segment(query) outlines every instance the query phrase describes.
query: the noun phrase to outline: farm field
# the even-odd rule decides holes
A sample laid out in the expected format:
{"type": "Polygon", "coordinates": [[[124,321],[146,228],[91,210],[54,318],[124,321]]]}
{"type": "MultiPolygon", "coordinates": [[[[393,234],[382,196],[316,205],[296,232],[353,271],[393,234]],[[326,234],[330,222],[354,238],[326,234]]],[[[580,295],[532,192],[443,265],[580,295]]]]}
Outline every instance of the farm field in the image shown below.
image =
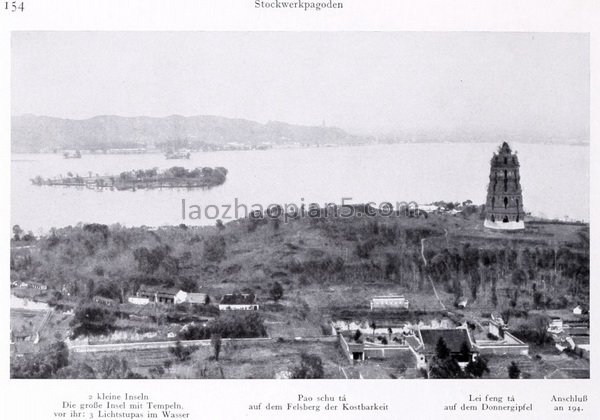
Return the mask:
{"type": "Polygon", "coordinates": [[[72,353],[70,363],[86,363],[96,370],[104,357],[109,356],[124,359],[131,370],[141,375],[151,377],[153,368],[160,366],[164,368],[163,378],[171,378],[190,379],[197,378],[216,379],[221,378],[240,379],[251,378],[272,379],[278,374],[287,371],[299,362],[301,353],[320,354],[326,378],[345,378],[339,367],[348,367],[349,363],[340,350],[336,340],[331,338],[325,341],[283,340],[272,340],[261,342],[242,342],[238,341],[224,342],[218,362],[214,360],[213,350],[210,345],[199,347],[192,352],[188,361],[178,361],[168,348],[120,351],[116,352],[72,353]]]}

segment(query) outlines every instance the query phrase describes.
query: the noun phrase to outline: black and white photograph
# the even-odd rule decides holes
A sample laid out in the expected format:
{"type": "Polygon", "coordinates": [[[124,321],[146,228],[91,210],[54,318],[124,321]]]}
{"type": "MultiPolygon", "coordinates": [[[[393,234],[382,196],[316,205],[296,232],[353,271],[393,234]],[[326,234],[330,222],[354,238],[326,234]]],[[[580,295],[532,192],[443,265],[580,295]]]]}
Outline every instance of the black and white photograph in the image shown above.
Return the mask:
{"type": "Polygon", "coordinates": [[[590,52],[588,33],[498,32],[107,32],[15,31],[11,35],[10,376],[14,379],[513,379],[578,379],[590,377],[590,227],[590,52]]]}

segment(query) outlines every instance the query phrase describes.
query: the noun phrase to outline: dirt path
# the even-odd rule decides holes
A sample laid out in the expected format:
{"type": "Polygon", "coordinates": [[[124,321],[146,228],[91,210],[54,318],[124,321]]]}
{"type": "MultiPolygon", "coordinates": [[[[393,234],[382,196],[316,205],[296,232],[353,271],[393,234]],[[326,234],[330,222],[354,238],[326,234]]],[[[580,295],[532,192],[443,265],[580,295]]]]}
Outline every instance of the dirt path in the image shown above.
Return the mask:
{"type": "MultiPolygon", "coordinates": [[[[430,275],[427,274],[427,278],[428,278],[433,289],[435,295],[443,310],[447,310],[447,309],[439,297],[433,281],[430,275]]],[[[424,262],[424,266],[427,267],[427,260],[424,253],[425,249],[425,244],[426,238],[422,238],[421,241],[421,255],[424,262]]],[[[447,239],[447,230],[445,235],[447,239]]]]}
{"type": "Polygon", "coordinates": [[[425,242],[426,238],[422,238],[421,241],[421,255],[424,262],[424,265],[426,268],[427,264],[427,260],[424,253],[425,247],[425,242]]]}
{"type": "Polygon", "coordinates": [[[52,309],[48,309],[42,321],[38,327],[36,332],[35,334],[37,342],[42,332],[49,320],[53,312],[53,310],[52,309]]]}

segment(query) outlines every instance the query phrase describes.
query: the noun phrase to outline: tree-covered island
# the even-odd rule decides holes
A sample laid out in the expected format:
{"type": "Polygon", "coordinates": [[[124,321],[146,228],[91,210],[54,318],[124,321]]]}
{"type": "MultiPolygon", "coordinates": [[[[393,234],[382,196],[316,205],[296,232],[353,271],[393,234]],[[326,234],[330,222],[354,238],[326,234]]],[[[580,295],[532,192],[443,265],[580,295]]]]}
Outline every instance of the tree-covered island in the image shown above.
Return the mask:
{"type": "Polygon", "coordinates": [[[88,172],[86,177],[69,172],[64,176],[45,178],[39,175],[30,180],[34,185],[43,186],[63,186],[70,187],[107,188],[121,190],[150,189],[157,188],[210,188],[220,185],[225,182],[228,171],[225,167],[200,167],[190,170],[183,167],[175,166],[162,171],[157,168],[132,170],[123,172],[118,175],[101,175],[88,172]]]}

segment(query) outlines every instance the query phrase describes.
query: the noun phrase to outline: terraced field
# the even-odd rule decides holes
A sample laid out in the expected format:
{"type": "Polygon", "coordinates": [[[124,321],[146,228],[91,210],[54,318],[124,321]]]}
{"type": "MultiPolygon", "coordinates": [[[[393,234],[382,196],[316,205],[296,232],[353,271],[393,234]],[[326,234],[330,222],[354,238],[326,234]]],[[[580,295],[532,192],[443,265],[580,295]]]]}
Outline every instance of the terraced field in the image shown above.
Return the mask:
{"type": "Polygon", "coordinates": [[[279,373],[287,371],[299,363],[301,353],[318,354],[322,359],[326,378],[345,378],[339,367],[349,366],[348,360],[343,356],[335,339],[328,339],[327,341],[289,340],[270,341],[246,343],[242,342],[224,342],[220,357],[218,362],[214,361],[212,346],[201,347],[194,351],[188,361],[180,362],[170,353],[169,349],[148,349],[117,352],[77,353],[71,353],[71,364],[78,362],[86,363],[95,369],[99,366],[101,359],[108,356],[114,356],[125,359],[129,367],[135,372],[150,377],[150,367],[163,366],[165,370],[163,378],[233,378],[237,379],[250,378],[273,378],[279,373]],[[205,370],[204,376],[197,372],[205,370]]]}

